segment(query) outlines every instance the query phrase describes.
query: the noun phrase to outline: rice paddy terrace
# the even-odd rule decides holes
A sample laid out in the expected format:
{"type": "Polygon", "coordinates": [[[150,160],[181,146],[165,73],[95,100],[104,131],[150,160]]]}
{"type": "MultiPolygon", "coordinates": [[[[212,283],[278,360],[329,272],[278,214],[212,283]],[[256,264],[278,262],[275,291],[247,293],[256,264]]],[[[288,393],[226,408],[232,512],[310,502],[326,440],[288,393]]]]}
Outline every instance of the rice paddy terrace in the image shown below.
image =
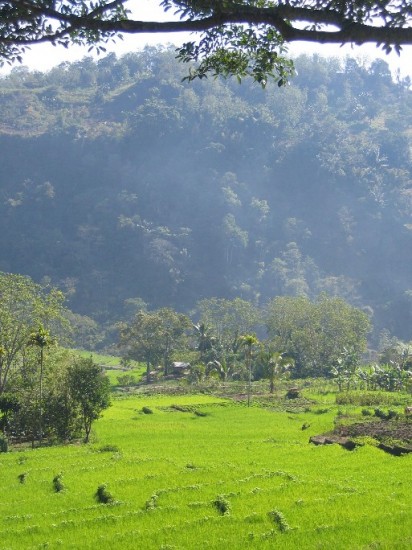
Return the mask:
{"type": "Polygon", "coordinates": [[[176,396],[116,396],[112,406],[96,424],[92,443],[7,452],[0,455],[0,549],[71,548],[130,549],[267,548],[404,549],[412,547],[412,487],[411,476],[412,454],[395,457],[367,443],[350,452],[338,445],[316,446],[309,443],[310,437],[333,429],[337,405],[292,412],[254,405],[248,408],[244,402],[201,394],[176,396]]]}

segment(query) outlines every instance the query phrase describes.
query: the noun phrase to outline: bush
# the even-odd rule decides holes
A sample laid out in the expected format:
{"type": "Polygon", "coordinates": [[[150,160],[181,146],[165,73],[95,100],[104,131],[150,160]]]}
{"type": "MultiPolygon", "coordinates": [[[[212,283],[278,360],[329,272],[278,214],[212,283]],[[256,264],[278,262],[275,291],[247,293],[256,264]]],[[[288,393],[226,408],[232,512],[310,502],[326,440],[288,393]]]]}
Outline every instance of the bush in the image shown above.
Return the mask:
{"type": "Polygon", "coordinates": [[[114,498],[111,493],[107,490],[107,484],[103,484],[98,487],[98,488],[95,494],[95,497],[98,502],[104,504],[110,504],[114,502],[114,498]]]}
{"type": "Polygon", "coordinates": [[[153,414],[153,410],[146,406],[145,406],[143,407],[142,408],[142,413],[147,414],[153,414]]]}
{"type": "Polygon", "coordinates": [[[57,492],[61,492],[63,491],[65,487],[63,482],[62,479],[62,473],[58,473],[53,479],[53,487],[56,493],[57,492]]]}
{"type": "Polygon", "coordinates": [[[17,476],[20,483],[23,484],[25,483],[28,473],[27,472],[23,472],[25,473],[22,473],[17,476]]]}
{"type": "Polygon", "coordinates": [[[216,499],[212,502],[213,505],[218,511],[221,515],[229,515],[230,513],[231,505],[230,507],[230,502],[222,495],[218,495],[216,499]]]}
{"type": "Polygon", "coordinates": [[[377,417],[383,420],[390,420],[398,417],[398,415],[396,411],[390,410],[386,413],[381,409],[377,408],[376,410],[375,408],[374,415],[377,417]]]}

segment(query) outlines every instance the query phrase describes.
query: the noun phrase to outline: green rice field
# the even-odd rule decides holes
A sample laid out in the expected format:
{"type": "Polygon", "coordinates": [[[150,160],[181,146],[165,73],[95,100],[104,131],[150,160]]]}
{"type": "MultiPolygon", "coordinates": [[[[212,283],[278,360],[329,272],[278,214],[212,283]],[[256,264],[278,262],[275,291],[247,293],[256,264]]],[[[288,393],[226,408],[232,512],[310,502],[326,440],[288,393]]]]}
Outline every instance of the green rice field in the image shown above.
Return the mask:
{"type": "Polygon", "coordinates": [[[281,412],[201,394],[180,396],[131,396],[114,398],[112,406],[96,424],[92,443],[0,453],[0,549],[72,548],[77,549],[238,549],[242,548],[319,549],[412,549],[412,454],[396,458],[368,444],[350,452],[337,445],[315,446],[308,442],[310,436],[332,429],[338,407],[330,406],[322,415],[315,412],[281,412]],[[98,503],[94,495],[102,483],[113,498],[106,504],[98,503]],[[59,473],[62,486],[57,493],[53,480],[59,473]]]}

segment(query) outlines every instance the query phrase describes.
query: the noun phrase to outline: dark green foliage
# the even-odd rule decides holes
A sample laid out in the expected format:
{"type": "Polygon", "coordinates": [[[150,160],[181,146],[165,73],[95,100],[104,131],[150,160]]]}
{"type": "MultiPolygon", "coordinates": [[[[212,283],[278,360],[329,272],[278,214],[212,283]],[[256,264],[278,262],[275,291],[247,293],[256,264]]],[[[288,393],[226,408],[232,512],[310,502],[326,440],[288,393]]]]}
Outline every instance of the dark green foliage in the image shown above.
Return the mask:
{"type": "Polygon", "coordinates": [[[7,416],[18,411],[20,406],[17,396],[11,393],[4,392],[0,397],[0,411],[3,415],[1,419],[1,427],[3,430],[7,423],[7,416]]]}
{"type": "Polygon", "coordinates": [[[27,472],[23,472],[17,476],[20,483],[23,484],[25,483],[27,478],[28,474],[27,472]]]}
{"type": "Polygon", "coordinates": [[[63,482],[63,475],[62,473],[58,473],[53,479],[53,485],[54,491],[58,493],[63,491],[65,488],[65,486],[63,482]]]}
{"type": "MultiPolygon", "coordinates": [[[[317,299],[312,301],[305,297],[279,296],[269,302],[266,315],[266,322],[270,340],[275,348],[284,350],[287,355],[293,359],[292,373],[295,377],[322,376],[330,375],[331,365],[337,365],[344,361],[345,371],[353,372],[361,354],[366,348],[366,338],[370,328],[370,322],[368,316],[358,308],[353,307],[342,299],[321,294],[317,299]]],[[[297,397],[296,392],[288,391],[288,398],[297,397]]]]}
{"type": "Polygon", "coordinates": [[[101,367],[94,363],[92,359],[85,359],[79,358],[68,370],[68,385],[71,396],[74,401],[79,408],[85,434],[85,442],[89,441],[92,424],[100,416],[101,412],[110,406],[110,384],[101,367]]]}
{"type": "Polygon", "coordinates": [[[286,398],[289,399],[296,399],[300,397],[300,392],[299,388],[289,388],[286,394],[286,398]]]}
{"type": "Polygon", "coordinates": [[[214,501],[213,500],[212,504],[221,515],[229,515],[231,510],[231,505],[224,495],[218,495],[214,501]]]}
{"type": "Polygon", "coordinates": [[[110,504],[114,503],[114,498],[112,494],[109,491],[106,484],[103,484],[99,485],[97,490],[95,494],[96,501],[102,504],[110,504]]]}
{"type": "MultiPolygon", "coordinates": [[[[82,432],[89,436],[92,423],[99,415],[101,411],[108,406],[110,390],[109,384],[100,367],[91,365],[89,360],[83,361],[77,356],[65,350],[56,348],[48,350],[44,365],[41,406],[42,412],[42,437],[49,443],[71,441],[82,436],[82,432]]],[[[30,356],[26,353],[24,367],[13,380],[14,399],[10,400],[7,393],[3,395],[3,413],[2,422],[8,433],[13,434],[13,441],[22,442],[30,441],[33,443],[39,436],[39,391],[38,387],[39,375],[36,356],[30,361],[30,356]]]]}
{"type": "Polygon", "coordinates": [[[389,410],[385,413],[382,409],[378,408],[374,410],[374,415],[379,418],[383,420],[389,420],[394,419],[398,417],[398,413],[396,411],[390,410],[389,410]]]}
{"type": "Polygon", "coordinates": [[[143,406],[142,409],[142,413],[147,414],[153,414],[153,410],[150,408],[146,406],[143,406]]]}
{"type": "Polygon", "coordinates": [[[3,452],[7,452],[8,450],[8,441],[6,437],[4,435],[0,434],[0,453],[3,452]]]}

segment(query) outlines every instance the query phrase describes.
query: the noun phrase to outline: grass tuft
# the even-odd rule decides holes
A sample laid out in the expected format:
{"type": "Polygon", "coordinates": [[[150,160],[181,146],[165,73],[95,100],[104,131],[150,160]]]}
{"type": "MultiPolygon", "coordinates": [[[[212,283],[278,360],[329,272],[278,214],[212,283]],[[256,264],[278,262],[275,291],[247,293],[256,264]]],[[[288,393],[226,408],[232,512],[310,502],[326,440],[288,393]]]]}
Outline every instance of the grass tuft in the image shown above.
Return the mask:
{"type": "Polygon", "coordinates": [[[112,494],[108,491],[107,486],[106,484],[103,484],[99,485],[97,490],[95,494],[96,501],[102,504],[110,504],[114,503],[114,498],[112,494]]]}
{"type": "Polygon", "coordinates": [[[278,510],[273,510],[267,513],[270,518],[276,525],[279,531],[282,533],[286,532],[290,530],[290,526],[289,526],[283,513],[278,510]]]}
{"type": "Polygon", "coordinates": [[[212,504],[217,510],[221,515],[229,515],[231,510],[231,506],[229,501],[222,495],[218,495],[214,501],[213,500],[212,504]]]}

